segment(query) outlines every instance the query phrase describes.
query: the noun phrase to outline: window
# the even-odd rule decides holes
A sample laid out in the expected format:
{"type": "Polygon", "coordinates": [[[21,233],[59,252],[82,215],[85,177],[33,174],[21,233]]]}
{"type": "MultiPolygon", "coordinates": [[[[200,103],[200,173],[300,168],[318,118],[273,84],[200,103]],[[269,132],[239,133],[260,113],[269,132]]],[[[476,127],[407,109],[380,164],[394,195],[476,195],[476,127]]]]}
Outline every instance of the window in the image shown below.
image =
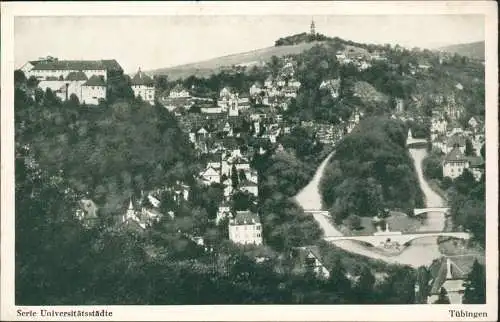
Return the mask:
{"type": "Polygon", "coordinates": [[[261,237],[261,234],[259,233],[257,233],[257,237],[261,237]]]}
{"type": "Polygon", "coordinates": [[[260,226],[256,226],[256,230],[260,231],[261,230],[261,226],[259,225],[260,226]]]}

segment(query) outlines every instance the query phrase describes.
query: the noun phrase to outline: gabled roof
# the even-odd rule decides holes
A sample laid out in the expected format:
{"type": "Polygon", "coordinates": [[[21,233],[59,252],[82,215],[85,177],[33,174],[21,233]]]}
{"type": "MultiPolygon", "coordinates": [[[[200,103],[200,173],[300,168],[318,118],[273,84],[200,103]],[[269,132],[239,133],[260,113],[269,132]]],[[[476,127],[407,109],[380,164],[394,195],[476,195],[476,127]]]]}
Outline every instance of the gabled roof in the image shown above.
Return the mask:
{"type": "Polygon", "coordinates": [[[117,71],[122,70],[121,66],[118,64],[116,60],[52,60],[50,61],[39,61],[34,64],[33,70],[93,70],[110,70],[117,71]]]}
{"type": "Polygon", "coordinates": [[[143,85],[144,86],[153,86],[154,84],[154,82],[152,78],[147,75],[139,69],[139,70],[131,80],[131,84],[134,85],[139,86],[143,85]]]}
{"type": "Polygon", "coordinates": [[[484,166],[484,162],[482,158],[483,157],[475,156],[469,156],[471,157],[467,157],[468,162],[469,160],[470,166],[471,167],[475,167],[475,168],[484,166]]]}
{"type": "Polygon", "coordinates": [[[250,211],[237,211],[234,220],[230,221],[230,225],[248,225],[258,223],[260,223],[260,219],[258,215],[250,211]]]}
{"type": "Polygon", "coordinates": [[[256,187],[259,185],[247,179],[242,182],[240,182],[240,186],[245,187],[256,187]]]}
{"type": "Polygon", "coordinates": [[[80,71],[76,72],[70,72],[66,78],[66,80],[73,81],[79,81],[88,80],[88,78],[84,72],[80,71]]]}
{"type": "Polygon", "coordinates": [[[171,92],[175,92],[188,91],[180,84],[175,85],[172,89],[171,92]]]}
{"type": "Polygon", "coordinates": [[[201,175],[204,176],[212,176],[219,175],[218,171],[212,167],[207,167],[202,173],[201,175]]]}
{"type": "Polygon", "coordinates": [[[466,162],[467,160],[464,155],[460,150],[458,147],[454,147],[445,157],[445,162],[450,161],[461,161],[466,162]]]}
{"type": "Polygon", "coordinates": [[[447,145],[451,147],[453,147],[456,145],[461,146],[465,146],[466,144],[466,139],[461,135],[459,135],[455,134],[448,139],[447,145]]]}
{"type": "MultiPolygon", "coordinates": [[[[434,261],[429,268],[432,280],[432,285],[431,289],[430,294],[439,294],[440,290],[442,286],[446,280],[461,280],[465,279],[471,270],[473,264],[476,257],[472,255],[468,256],[444,257],[434,261]],[[450,268],[450,272],[448,272],[448,264],[450,268]]],[[[482,261],[479,257],[478,260],[482,261]]]]}
{"type": "Polygon", "coordinates": [[[92,75],[89,80],[85,83],[84,82],[84,86],[106,86],[106,84],[103,77],[102,76],[92,75]]]}

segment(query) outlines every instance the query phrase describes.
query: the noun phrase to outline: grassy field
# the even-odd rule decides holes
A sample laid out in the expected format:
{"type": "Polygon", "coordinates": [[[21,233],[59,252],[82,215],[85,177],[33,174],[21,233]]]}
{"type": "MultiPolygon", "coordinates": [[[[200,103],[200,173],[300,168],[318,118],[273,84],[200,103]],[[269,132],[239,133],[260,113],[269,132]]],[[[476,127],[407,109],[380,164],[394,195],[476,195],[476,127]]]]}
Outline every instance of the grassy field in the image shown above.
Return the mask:
{"type": "MultiPolygon", "coordinates": [[[[423,222],[416,218],[412,218],[401,212],[391,211],[388,217],[384,221],[388,223],[390,231],[401,231],[404,233],[409,233],[418,231],[423,222]]],[[[363,235],[371,235],[377,231],[373,224],[372,218],[368,217],[361,217],[361,223],[362,229],[356,230],[349,229],[347,220],[344,220],[344,222],[340,228],[341,232],[348,236],[363,235]]],[[[385,229],[385,226],[380,228],[385,229]]]]}
{"type": "Polygon", "coordinates": [[[270,60],[272,56],[282,57],[287,55],[298,54],[313,47],[322,42],[313,42],[309,43],[304,43],[296,45],[288,46],[270,47],[247,52],[229,55],[195,63],[153,70],[147,73],[153,75],[167,74],[170,80],[175,80],[193,75],[200,77],[208,77],[213,74],[219,72],[222,68],[240,64],[246,64],[250,65],[255,63],[266,62],[270,60]]]}

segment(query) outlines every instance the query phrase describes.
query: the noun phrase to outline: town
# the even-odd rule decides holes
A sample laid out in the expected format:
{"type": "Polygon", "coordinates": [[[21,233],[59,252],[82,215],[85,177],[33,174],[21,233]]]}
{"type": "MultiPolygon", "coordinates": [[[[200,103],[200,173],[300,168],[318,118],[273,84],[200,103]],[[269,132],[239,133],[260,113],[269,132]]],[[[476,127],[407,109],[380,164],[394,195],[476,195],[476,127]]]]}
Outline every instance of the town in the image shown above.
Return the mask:
{"type": "MultiPolygon", "coordinates": [[[[102,250],[120,233],[133,258],[138,243],[145,250],[144,261],[168,265],[176,275],[187,270],[198,281],[221,271],[224,288],[235,276],[232,272],[242,262],[239,274],[249,274],[248,282],[269,275],[273,285],[282,290],[285,303],[398,303],[477,303],[479,296],[470,283],[485,283],[478,275],[484,267],[484,223],[485,137],[484,102],[472,101],[478,87],[484,88],[484,62],[445,52],[412,51],[400,46],[365,45],[320,35],[314,20],[305,33],[277,41],[278,46],[292,46],[297,43],[320,43],[303,53],[274,56],[267,63],[232,65],[217,75],[174,79],[137,67],[137,72],[127,76],[116,59],[70,60],[50,56],[28,61],[16,73],[16,154],[34,178],[47,178],[62,200],[72,200],[77,206],[67,208],[80,225],[70,229],[107,235],[91,246],[102,250]],[[288,284],[286,276],[305,274],[318,289],[349,289],[349,300],[336,293],[316,300],[304,285],[302,298],[290,296],[301,284],[288,284]],[[417,249],[420,233],[430,235],[437,253],[406,260],[405,254],[417,249]],[[389,291],[392,282],[403,278],[406,289],[389,291]],[[442,76],[444,87],[433,87],[433,80],[442,76]],[[481,220],[464,211],[469,210],[483,213],[481,220]],[[451,75],[465,65],[471,72],[451,75]],[[438,227],[425,222],[438,217],[438,227]],[[372,160],[364,156],[379,148],[372,160]],[[42,130],[45,121],[55,129],[42,130]],[[398,162],[390,153],[404,155],[398,162]]],[[[232,303],[242,297],[226,300],[218,294],[219,304],[232,303]]],[[[173,296],[166,303],[185,303],[173,296]]],[[[213,303],[197,298],[196,303],[213,303]]],[[[117,259],[117,268],[126,264],[117,259]]]]}

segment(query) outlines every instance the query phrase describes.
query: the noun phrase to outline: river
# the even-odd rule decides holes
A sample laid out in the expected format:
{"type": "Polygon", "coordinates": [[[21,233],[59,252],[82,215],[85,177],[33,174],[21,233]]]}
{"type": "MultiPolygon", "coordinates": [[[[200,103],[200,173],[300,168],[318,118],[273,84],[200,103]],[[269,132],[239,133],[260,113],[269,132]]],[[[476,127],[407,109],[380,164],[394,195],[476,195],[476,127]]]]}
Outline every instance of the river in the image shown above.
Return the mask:
{"type": "MultiPolygon", "coordinates": [[[[386,255],[375,251],[371,248],[350,240],[344,240],[332,242],[337,246],[347,251],[375,259],[381,260],[393,264],[400,264],[409,265],[413,267],[426,266],[430,265],[433,260],[441,256],[437,243],[437,237],[426,237],[415,240],[405,249],[397,255],[386,255]]],[[[328,162],[334,154],[333,151],[319,166],[312,180],[295,197],[296,201],[305,209],[322,209],[321,195],[319,189],[319,184],[325,169],[328,162]]],[[[427,207],[439,207],[444,205],[445,201],[436,193],[431,188],[424,178],[422,168],[422,162],[427,154],[426,149],[408,149],[413,160],[417,174],[420,186],[425,196],[425,203],[427,207]]],[[[444,229],[445,217],[443,213],[429,213],[425,222],[420,228],[421,231],[440,231],[444,229]]],[[[332,224],[328,218],[319,214],[313,216],[323,230],[325,236],[342,236],[342,233],[332,224]]]]}

